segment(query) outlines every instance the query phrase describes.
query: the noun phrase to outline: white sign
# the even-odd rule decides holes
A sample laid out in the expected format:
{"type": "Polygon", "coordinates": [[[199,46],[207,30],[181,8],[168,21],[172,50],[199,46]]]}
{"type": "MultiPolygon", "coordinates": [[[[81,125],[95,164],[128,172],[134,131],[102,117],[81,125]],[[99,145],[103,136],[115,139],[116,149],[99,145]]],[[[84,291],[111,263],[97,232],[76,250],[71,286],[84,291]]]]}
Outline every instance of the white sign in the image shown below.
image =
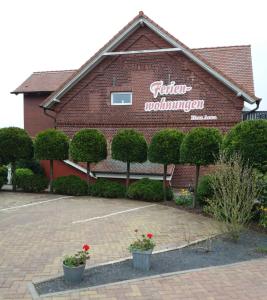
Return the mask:
{"type": "Polygon", "coordinates": [[[196,115],[191,115],[191,120],[199,121],[206,120],[217,120],[218,118],[217,116],[213,116],[203,115],[202,116],[196,115]]]}
{"type": "Polygon", "coordinates": [[[160,101],[145,102],[144,110],[148,112],[151,111],[173,111],[182,110],[185,112],[189,112],[192,110],[202,110],[204,107],[204,100],[183,100],[167,101],[165,96],[170,95],[183,95],[192,90],[192,86],[187,86],[186,84],[176,85],[175,81],[171,81],[169,85],[164,85],[163,81],[156,81],[150,84],[150,91],[153,95],[155,100],[159,95],[163,96],[160,101]]]}

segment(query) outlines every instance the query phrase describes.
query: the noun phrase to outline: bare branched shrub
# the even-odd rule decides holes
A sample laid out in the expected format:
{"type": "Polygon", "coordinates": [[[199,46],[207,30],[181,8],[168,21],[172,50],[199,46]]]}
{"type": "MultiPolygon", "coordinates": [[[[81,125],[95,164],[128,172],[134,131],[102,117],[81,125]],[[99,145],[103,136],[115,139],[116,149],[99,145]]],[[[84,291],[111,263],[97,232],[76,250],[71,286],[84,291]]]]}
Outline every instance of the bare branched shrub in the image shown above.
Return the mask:
{"type": "Polygon", "coordinates": [[[245,226],[250,220],[252,216],[252,209],[255,202],[261,191],[259,186],[257,183],[257,177],[255,172],[247,163],[243,161],[241,156],[237,154],[230,157],[223,154],[221,154],[216,165],[216,171],[214,174],[214,178],[211,183],[212,188],[214,192],[214,195],[212,199],[208,199],[207,211],[213,215],[216,220],[220,221],[222,226],[221,229],[224,233],[228,233],[232,239],[237,240],[245,226]]]}

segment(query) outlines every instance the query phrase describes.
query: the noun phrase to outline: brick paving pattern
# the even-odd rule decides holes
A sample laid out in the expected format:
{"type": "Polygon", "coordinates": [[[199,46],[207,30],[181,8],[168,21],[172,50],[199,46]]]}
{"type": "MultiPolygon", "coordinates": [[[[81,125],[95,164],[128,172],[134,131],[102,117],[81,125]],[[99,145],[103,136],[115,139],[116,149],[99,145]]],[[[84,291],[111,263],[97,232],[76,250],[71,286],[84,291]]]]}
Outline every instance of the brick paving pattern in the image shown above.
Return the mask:
{"type": "MultiPolygon", "coordinates": [[[[179,246],[188,242],[214,234],[216,230],[216,224],[210,219],[161,205],[157,205],[100,219],[96,219],[89,222],[73,224],[74,221],[102,216],[151,204],[143,202],[121,199],[117,200],[85,197],[67,198],[12,210],[1,211],[3,208],[59,198],[57,195],[37,195],[18,193],[0,192],[0,299],[32,299],[26,287],[28,282],[42,280],[62,273],[61,259],[65,254],[77,251],[83,243],[89,243],[92,247],[92,255],[89,264],[104,262],[129,256],[127,247],[134,238],[134,228],[145,232],[150,231],[154,233],[157,243],[157,249],[179,246]]],[[[157,279],[151,279],[139,282],[81,292],[72,293],[47,299],[190,299],[251,299],[245,289],[254,294],[254,299],[265,299],[263,293],[266,288],[267,260],[247,263],[238,267],[227,267],[223,269],[204,271],[157,279]],[[233,298],[225,298],[231,291],[235,294],[233,298]]]]}

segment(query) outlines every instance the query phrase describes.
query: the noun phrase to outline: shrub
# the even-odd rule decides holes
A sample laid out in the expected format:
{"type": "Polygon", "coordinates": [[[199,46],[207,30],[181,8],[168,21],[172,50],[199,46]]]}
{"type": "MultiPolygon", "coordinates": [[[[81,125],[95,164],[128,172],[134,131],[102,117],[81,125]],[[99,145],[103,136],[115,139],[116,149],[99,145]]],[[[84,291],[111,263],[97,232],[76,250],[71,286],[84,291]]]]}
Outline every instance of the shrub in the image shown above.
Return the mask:
{"type": "Polygon", "coordinates": [[[77,176],[73,175],[68,175],[70,176],[64,176],[56,178],[53,182],[53,191],[56,193],[60,194],[78,196],[87,195],[88,189],[88,185],[84,180],[77,176]]]}
{"type": "Polygon", "coordinates": [[[19,189],[20,187],[23,191],[28,192],[41,192],[45,190],[48,186],[48,179],[45,177],[41,175],[35,174],[30,169],[22,168],[20,169],[16,169],[15,173],[14,182],[19,189]]]}
{"type": "Polygon", "coordinates": [[[43,168],[38,160],[33,159],[29,160],[24,159],[22,160],[17,161],[16,166],[18,168],[26,168],[32,170],[34,174],[43,175],[45,175],[44,169],[43,168]]]}
{"type": "Polygon", "coordinates": [[[8,169],[6,166],[0,166],[0,177],[2,180],[3,184],[6,184],[7,183],[8,169]]]}
{"type": "Polygon", "coordinates": [[[197,199],[198,203],[202,206],[206,204],[206,200],[212,198],[214,193],[213,192],[212,183],[212,179],[213,179],[212,175],[206,175],[201,177],[199,183],[197,191],[197,199]]]}
{"type": "Polygon", "coordinates": [[[0,177],[0,190],[4,184],[5,184],[4,179],[3,177],[0,177]]]}
{"type": "Polygon", "coordinates": [[[121,198],[125,197],[126,193],[126,189],[125,186],[117,182],[112,181],[104,179],[98,179],[94,184],[90,184],[89,187],[89,195],[94,196],[109,198],[121,198]]]}
{"type": "Polygon", "coordinates": [[[253,206],[261,191],[261,188],[258,183],[257,176],[254,170],[242,160],[241,156],[237,155],[226,157],[222,155],[218,160],[216,170],[213,175],[213,179],[211,184],[214,194],[212,199],[207,200],[208,205],[207,206],[206,211],[211,213],[219,222],[221,220],[222,230],[230,235],[232,239],[237,240],[245,226],[251,219],[253,206]]]}
{"type": "Polygon", "coordinates": [[[164,200],[166,200],[166,186],[167,166],[170,164],[178,164],[180,161],[180,148],[184,135],[183,133],[178,130],[174,129],[164,129],[154,134],[152,138],[149,148],[148,153],[149,160],[152,162],[163,164],[164,169],[163,184],[164,200]]]}
{"type": "Polygon", "coordinates": [[[220,147],[222,140],[222,136],[219,130],[215,128],[193,128],[184,138],[181,147],[181,161],[196,166],[195,186],[194,191],[194,196],[193,207],[195,207],[196,203],[200,167],[212,164],[216,161],[216,159],[219,154],[220,147]]]}
{"type": "Polygon", "coordinates": [[[186,194],[182,194],[178,195],[175,199],[175,203],[178,205],[182,206],[186,206],[187,207],[192,206],[193,198],[192,194],[190,193],[186,194]]]}
{"type": "Polygon", "coordinates": [[[147,144],[143,134],[142,133],[132,129],[122,129],[115,135],[112,141],[112,157],[113,159],[125,162],[127,166],[126,175],[126,186],[128,190],[130,178],[130,163],[144,163],[147,159],[147,144]]]}
{"type": "MultiPolygon", "coordinates": [[[[12,176],[15,172],[16,166],[16,161],[20,159],[31,159],[33,155],[33,145],[32,140],[25,130],[20,128],[14,127],[10,127],[8,128],[4,128],[0,129],[0,163],[5,164],[11,164],[12,176]]],[[[13,185],[14,192],[17,186],[13,185]]]]}
{"type": "Polygon", "coordinates": [[[226,136],[223,142],[223,146],[226,152],[231,155],[235,153],[239,153],[245,161],[248,161],[252,166],[256,167],[260,170],[266,172],[267,162],[267,120],[249,120],[240,123],[233,127],[226,136]]]}
{"type": "MultiPolygon", "coordinates": [[[[127,196],[132,199],[142,200],[156,202],[163,201],[164,199],[163,188],[162,183],[161,181],[151,180],[147,178],[142,179],[135,182],[130,185],[127,194],[127,196]]],[[[166,196],[167,200],[172,200],[173,198],[173,194],[172,189],[168,187],[166,190],[166,196]]]]}

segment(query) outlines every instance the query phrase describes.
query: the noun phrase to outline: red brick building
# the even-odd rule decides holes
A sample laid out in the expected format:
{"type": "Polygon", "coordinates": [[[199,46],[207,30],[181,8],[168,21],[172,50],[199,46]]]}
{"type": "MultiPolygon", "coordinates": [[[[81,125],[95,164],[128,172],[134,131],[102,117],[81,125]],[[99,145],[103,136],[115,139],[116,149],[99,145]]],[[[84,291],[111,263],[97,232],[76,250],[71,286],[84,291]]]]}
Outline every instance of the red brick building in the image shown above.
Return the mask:
{"type": "MultiPolygon", "coordinates": [[[[177,128],[185,132],[194,127],[216,127],[224,132],[242,120],[242,110],[245,102],[250,104],[259,103],[260,99],[255,96],[254,89],[250,46],[238,46],[191,49],[175,38],[141,12],[78,70],[43,72],[34,73],[12,93],[24,93],[24,116],[25,128],[32,136],[44,129],[54,127],[62,130],[71,137],[81,128],[97,128],[103,131],[110,145],[113,135],[121,128],[133,128],[143,132],[148,142],[155,132],[163,128],[177,128]]],[[[92,177],[125,178],[126,166],[122,163],[108,159],[94,166],[92,170],[92,177]]],[[[186,186],[193,183],[192,166],[168,166],[168,179],[173,186],[186,186]]],[[[162,165],[148,163],[142,164],[132,164],[131,179],[146,177],[162,179],[162,165]]],[[[56,163],[56,176],[74,173],[83,177],[86,173],[83,165],[77,165],[70,161],[56,163]]]]}

